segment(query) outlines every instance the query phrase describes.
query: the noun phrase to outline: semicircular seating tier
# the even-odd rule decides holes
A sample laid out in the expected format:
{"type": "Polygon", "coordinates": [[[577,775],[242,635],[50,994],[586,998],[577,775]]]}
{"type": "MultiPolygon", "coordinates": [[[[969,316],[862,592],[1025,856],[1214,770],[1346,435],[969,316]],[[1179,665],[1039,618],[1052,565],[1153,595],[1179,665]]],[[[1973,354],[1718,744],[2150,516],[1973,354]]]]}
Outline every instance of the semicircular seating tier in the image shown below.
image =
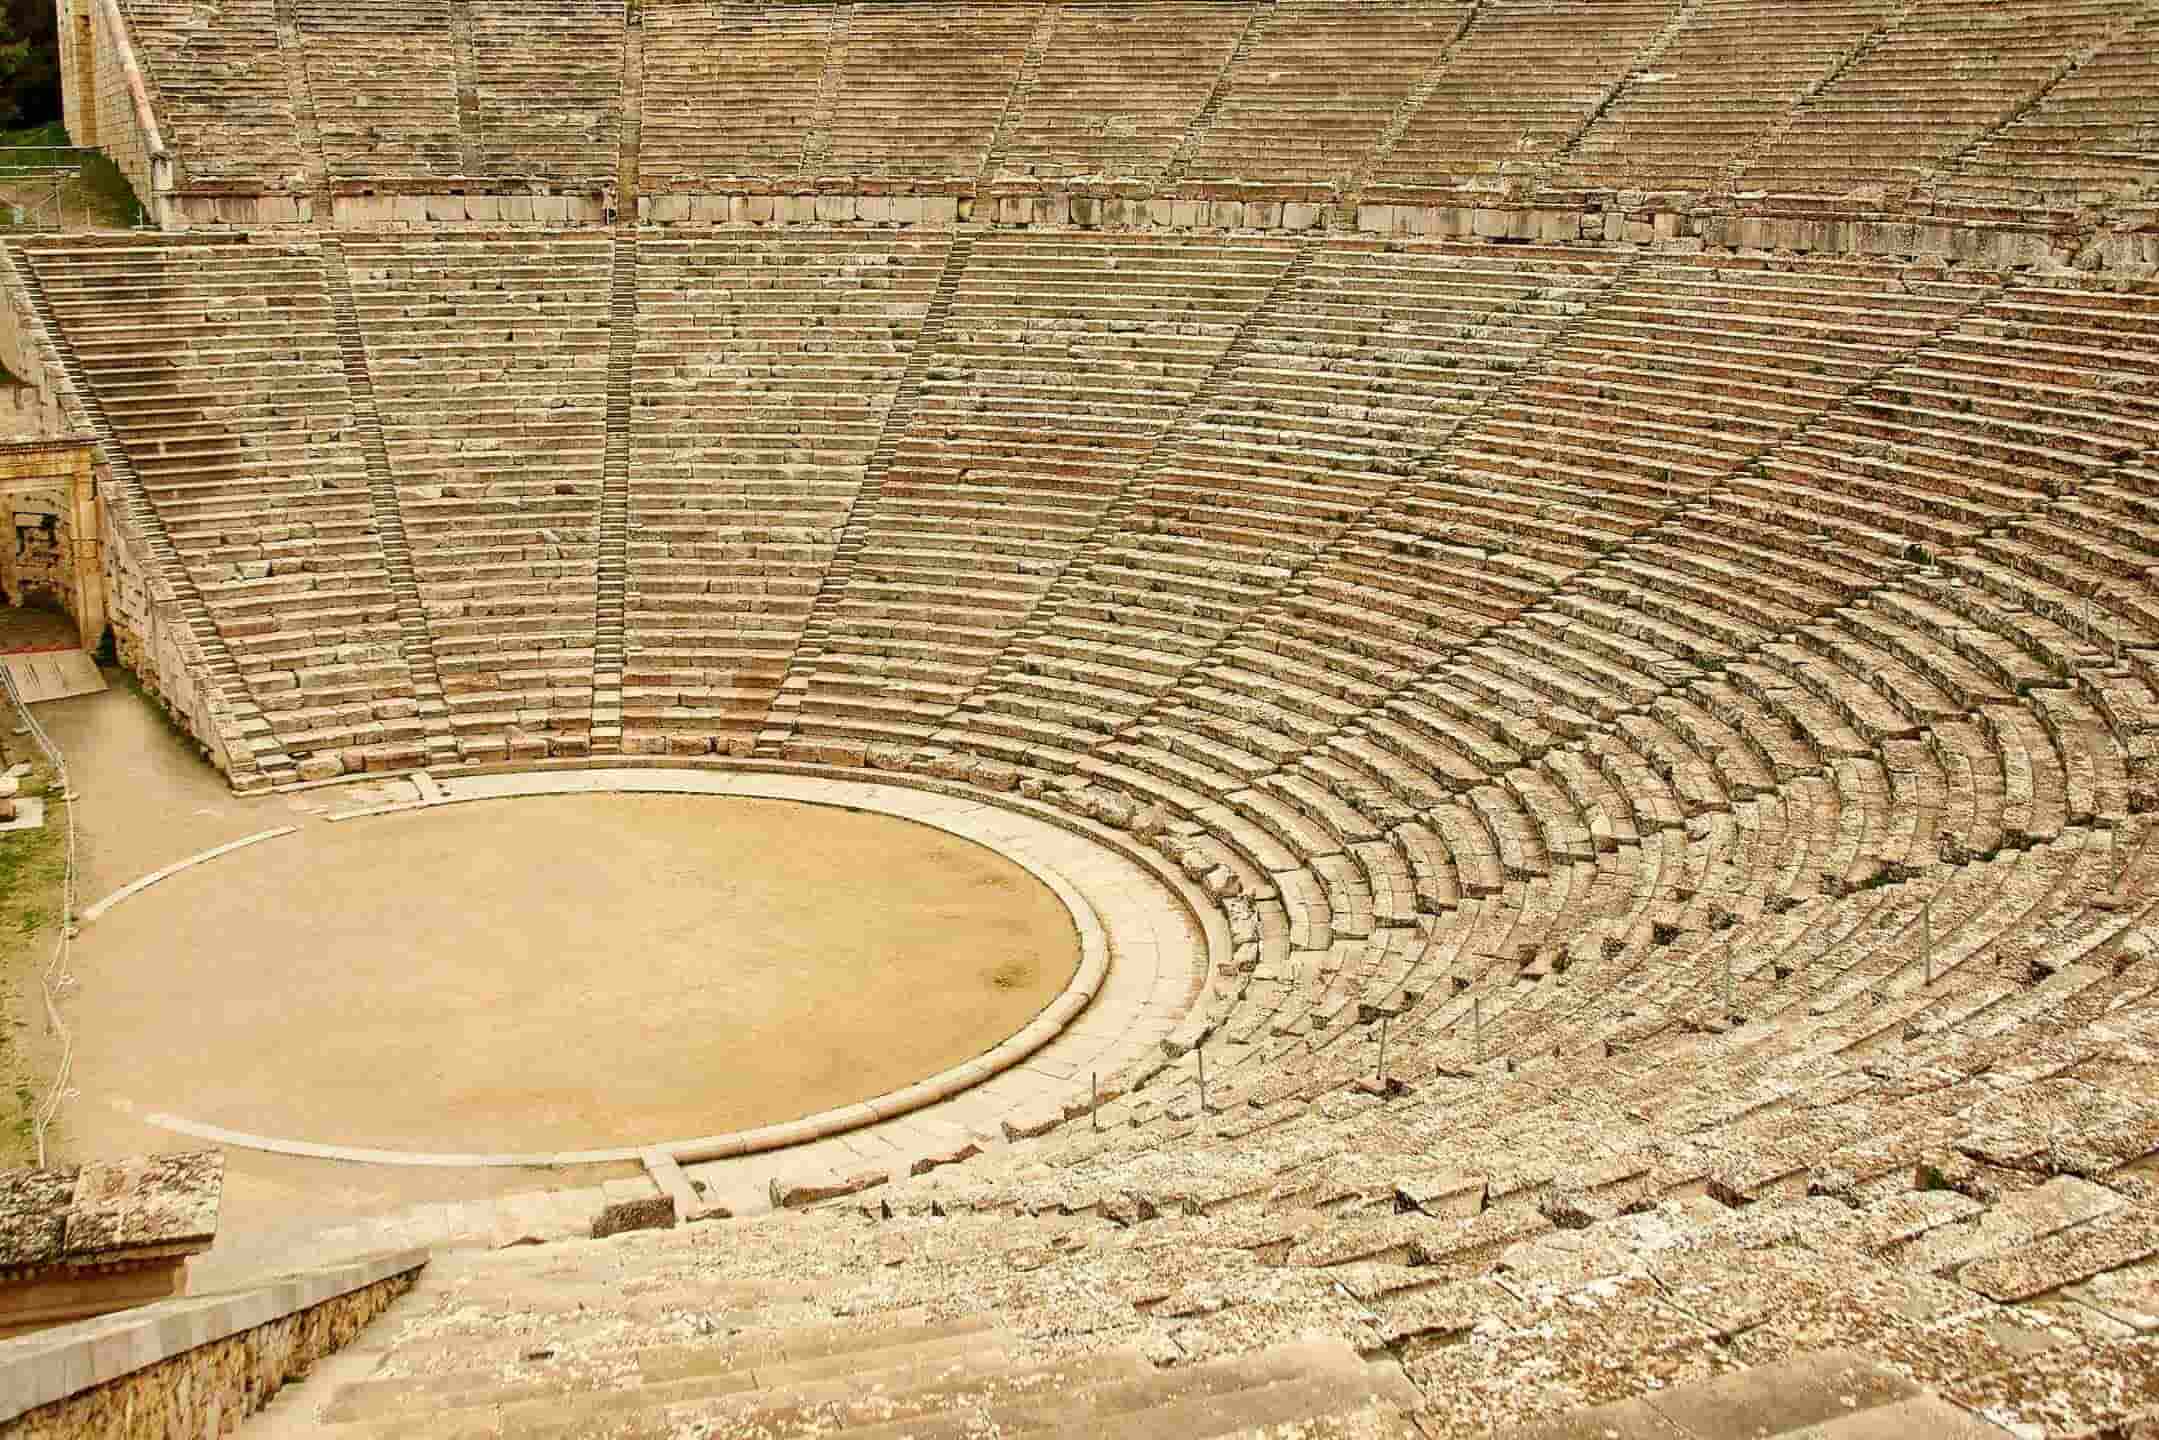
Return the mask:
{"type": "MultiPolygon", "coordinates": [[[[1876,1344],[1925,1383],[1978,1398],[2019,1368],[2120,1361],[2135,1327],[2064,1320],[2055,1293],[2159,1254],[2151,1184],[2159,734],[2159,283],[2123,276],[1743,254],[1323,237],[825,227],[752,230],[18,240],[7,249],[78,419],[102,438],[116,523],[159,558],[238,781],[549,758],[701,756],[855,767],[1050,807],[1158,850],[1219,913],[1228,944],[1202,1005],[1157,1053],[1021,1128],[1017,1148],[874,1193],[875,1245],[943,1255],[928,1216],[1060,1214],[1188,1251],[1189,1276],[1103,1333],[1213,1359],[1324,1327],[1394,1359],[1433,1402],[1512,1386],[1525,1417],[1639,1393],[1683,1334],[1692,1377],[1832,1343],[1876,1344]],[[1520,1390],[1532,1337],[1592,1292],[1620,1317],[1602,1377],[1520,1390]],[[1834,1331],[1829,1293],[1902,1296],[1858,1339],[1834,1331]]],[[[985,1249],[948,1283],[1024,1313],[1032,1295],[985,1249]]],[[[1099,1242],[1042,1262],[1107,1286],[1117,1252],[1099,1242]]],[[[923,1304],[911,1258],[875,1303],[923,1304]]]]}
{"type": "Polygon", "coordinates": [[[533,193],[624,183],[647,196],[801,191],[989,195],[1059,187],[1115,196],[1250,197],[1325,205],[1467,195],[1466,203],[1588,191],[1689,196],[1715,210],[1793,197],[1855,213],[2073,216],[2077,207],[2149,204],[2159,173],[2151,141],[2153,18],[2140,0],[1856,0],[1795,6],[1772,0],[1311,0],[647,0],[225,0],[117,0],[183,192],[314,195],[325,187],[482,197],[471,219],[545,221],[533,193]]]}

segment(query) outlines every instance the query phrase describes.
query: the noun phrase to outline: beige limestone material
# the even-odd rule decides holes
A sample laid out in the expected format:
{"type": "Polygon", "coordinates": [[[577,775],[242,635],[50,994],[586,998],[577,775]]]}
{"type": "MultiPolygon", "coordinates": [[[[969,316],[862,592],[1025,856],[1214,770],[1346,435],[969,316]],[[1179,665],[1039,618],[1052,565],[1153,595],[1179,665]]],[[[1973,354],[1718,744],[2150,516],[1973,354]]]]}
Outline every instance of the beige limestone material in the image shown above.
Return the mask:
{"type": "Polygon", "coordinates": [[[768,1124],[884,1093],[994,1047],[1065,986],[1077,951],[1071,922],[1055,896],[982,847],[896,821],[822,807],[651,797],[567,797],[455,807],[318,829],[178,876],[109,915],[85,938],[77,968],[100,1022],[78,1062],[88,1108],[122,1103],[240,1129],[340,1143],[454,1151],[577,1149],[768,1124]]]}
{"type": "Polygon", "coordinates": [[[18,1170],[0,1173],[0,1335],[11,1335],[91,1318],[184,1292],[189,1258],[209,1248],[217,1230],[224,1157],[212,1150],[94,1162],[77,1168],[18,1170]]]}
{"type": "Polygon", "coordinates": [[[12,1435],[47,1440],[119,1436],[214,1437],[229,1433],[288,1381],[305,1375],[316,1361],[344,1346],[398,1296],[409,1290],[427,1257],[410,1251],[286,1278],[257,1288],[199,1300],[177,1300],[0,1344],[0,1414],[12,1435]]]}

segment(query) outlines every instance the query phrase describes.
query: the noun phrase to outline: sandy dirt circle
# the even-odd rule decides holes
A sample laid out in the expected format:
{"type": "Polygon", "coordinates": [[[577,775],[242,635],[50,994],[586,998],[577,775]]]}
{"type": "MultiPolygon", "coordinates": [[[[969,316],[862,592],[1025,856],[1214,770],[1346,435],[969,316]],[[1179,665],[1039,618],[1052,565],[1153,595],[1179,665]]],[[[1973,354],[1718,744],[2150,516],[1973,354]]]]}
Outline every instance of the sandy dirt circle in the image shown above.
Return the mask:
{"type": "Polygon", "coordinates": [[[973,842],[893,817],[783,801],[695,796],[582,795],[479,802],[331,825],[321,824],[182,874],[121,905],[87,931],[77,952],[80,1103],[331,1144],[437,1151],[541,1151],[635,1144],[767,1124],[873,1097],[971,1059],[1022,1027],[1065,987],[1077,967],[1080,940],[1057,895],[1016,864],[973,842]]]}

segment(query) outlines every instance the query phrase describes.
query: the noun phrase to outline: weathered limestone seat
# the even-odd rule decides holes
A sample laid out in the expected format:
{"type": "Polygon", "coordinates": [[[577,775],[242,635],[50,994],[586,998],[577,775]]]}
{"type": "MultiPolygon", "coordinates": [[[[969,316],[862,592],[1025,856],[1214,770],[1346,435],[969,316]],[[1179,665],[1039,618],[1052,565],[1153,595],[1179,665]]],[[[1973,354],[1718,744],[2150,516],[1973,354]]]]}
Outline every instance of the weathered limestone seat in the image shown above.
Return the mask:
{"type": "Polygon", "coordinates": [[[598,510],[605,428],[611,247],[605,239],[566,236],[347,243],[355,308],[367,345],[374,393],[453,729],[467,755],[583,753],[591,723],[598,510]]]}
{"type": "Polygon", "coordinates": [[[683,753],[748,744],[770,710],[852,506],[945,256],[945,238],[834,232],[819,236],[737,237],[646,243],[640,253],[640,337],[631,461],[634,467],[625,722],[627,748],[683,753]]]}
{"type": "Polygon", "coordinates": [[[303,0],[294,7],[304,53],[305,77],[325,162],[331,175],[388,176],[456,175],[463,171],[457,80],[457,47],[448,0],[419,5],[410,0],[376,0],[355,4],[340,0],[303,0]]]}
{"type": "Polygon", "coordinates": [[[2022,0],[1987,5],[1964,0],[1922,0],[1887,34],[1791,115],[1791,123],[1745,167],[1736,182],[1740,190],[1825,195],[1867,192],[1891,199],[1908,193],[1932,169],[2013,116],[2020,99],[2035,92],[2055,69],[2106,38],[2109,29],[2133,12],[2111,0],[2088,0],[2067,4],[2022,0]]]}
{"type": "Polygon", "coordinates": [[[1581,7],[1551,4],[1548,0],[1499,0],[1481,6],[1420,105],[1407,116],[1397,142],[1381,159],[1372,176],[1376,184],[1442,187],[1495,185],[1500,178],[1549,161],[1588,122],[1644,49],[1675,16],[1674,5],[1658,0],[1581,7]]]}

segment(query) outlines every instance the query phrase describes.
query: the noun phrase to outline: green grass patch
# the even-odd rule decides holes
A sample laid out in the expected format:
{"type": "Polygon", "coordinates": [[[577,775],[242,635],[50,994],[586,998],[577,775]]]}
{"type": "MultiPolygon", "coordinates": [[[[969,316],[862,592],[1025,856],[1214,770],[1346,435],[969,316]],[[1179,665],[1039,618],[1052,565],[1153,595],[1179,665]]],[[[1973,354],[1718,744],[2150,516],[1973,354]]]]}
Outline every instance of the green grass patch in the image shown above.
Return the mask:
{"type": "Polygon", "coordinates": [[[5,1075],[9,1097],[0,1103],[0,1167],[26,1165],[36,1162],[32,1113],[51,1077],[42,1071],[55,1058],[33,1053],[21,1037],[44,1035],[40,974],[59,935],[65,901],[65,809],[51,792],[48,773],[42,766],[21,786],[24,796],[45,795],[48,819],[42,829],[0,833],[0,1011],[10,1023],[0,1026],[0,1073],[5,1075]]]}
{"type": "MultiPolygon", "coordinates": [[[[35,201],[46,212],[55,208],[44,193],[31,194],[49,189],[39,173],[55,166],[80,166],[80,176],[66,183],[60,207],[71,221],[86,219],[100,227],[131,227],[141,224],[145,213],[139,197],[120,168],[100,151],[74,149],[62,123],[55,121],[39,126],[0,131],[0,185],[13,178],[18,202],[35,201]],[[20,147],[44,147],[45,153],[26,151],[20,147]]],[[[26,223],[51,223],[58,216],[42,213],[26,216],[26,223]]],[[[12,209],[0,207],[0,224],[12,223],[12,209]]]]}

